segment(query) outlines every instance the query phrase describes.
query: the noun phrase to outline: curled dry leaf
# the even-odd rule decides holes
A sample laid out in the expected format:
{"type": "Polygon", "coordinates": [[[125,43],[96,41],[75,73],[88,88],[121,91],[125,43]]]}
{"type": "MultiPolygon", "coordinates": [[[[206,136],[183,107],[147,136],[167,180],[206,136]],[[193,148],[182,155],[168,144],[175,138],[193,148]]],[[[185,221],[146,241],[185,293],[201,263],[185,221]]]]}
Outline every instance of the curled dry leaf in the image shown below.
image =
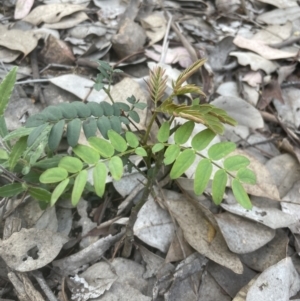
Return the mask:
{"type": "Polygon", "coordinates": [[[8,239],[1,242],[0,247],[0,254],[10,268],[17,271],[24,272],[35,270],[45,266],[51,262],[58,255],[63,245],[69,240],[63,235],[47,230],[41,230],[33,228],[27,229],[23,228],[20,232],[13,233],[8,239]],[[32,256],[29,256],[30,252],[32,252],[32,256]]]}

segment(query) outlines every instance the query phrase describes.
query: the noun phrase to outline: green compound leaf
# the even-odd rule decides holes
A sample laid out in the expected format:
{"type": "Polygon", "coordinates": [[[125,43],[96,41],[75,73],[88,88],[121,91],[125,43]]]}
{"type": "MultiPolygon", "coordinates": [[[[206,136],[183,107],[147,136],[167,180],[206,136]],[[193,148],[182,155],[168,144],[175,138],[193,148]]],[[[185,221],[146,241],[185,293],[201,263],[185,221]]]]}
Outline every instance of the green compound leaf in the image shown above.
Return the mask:
{"type": "Polygon", "coordinates": [[[209,148],[208,153],[209,158],[213,160],[219,160],[223,158],[236,149],[236,147],[235,143],[231,142],[221,142],[213,145],[209,148]]]}
{"type": "Polygon", "coordinates": [[[137,137],[134,133],[127,131],[125,134],[126,139],[129,146],[133,148],[135,148],[139,145],[139,141],[137,137]]]}
{"type": "Polygon", "coordinates": [[[52,193],[50,201],[50,206],[53,206],[57,201],[62,194],[66,188],[69,182],[69,178],[66,179],[62,181],[62,182],[58,184],[52,193]]]}
{"type": "Polygon", "coordinates": [[[135,111],[129,111],[128,114],[131,119],[137,123],[141,122],[140,121],[140,118],[137,112],[135,111]]]}
{"type": "Polygon", "coordinates": [[[244,167],[246,167],[250,164],[250,160],[246,157],[241,155],[235,155],[230,157],[229,157],[224,160],[224,168],[229,171],[235,171],[240,169],[244,167]]]}
{"type": "Polygon", "coordinates": [[[8,161],[9,169],[12,171],[16,165],[18,161],[27,147],[27,137],[23,137],[19,139],[13,147],[10,155],[8,161]]]}
{"type": "Polygon", "coordinates": [[[80,134],[81,126],[81,121],[79,118],[75,118],[70,122],[68,123],[67,130],[67,139],[68,143],[71,147],[75,147],[78,143],[79,138],[80,134]]]}
{"type": "Polygon", "coordinates": [[[64,132],[65,120],[61,120],[53,126],[50,132],[48,142],[49,149],[53,151],[57,149],[59,145],[62,138],[63,132],[64,132]]]}
{"type": "Polygon", "coordinates": [[[68,177],[68,172],[64,168],[58,167],[53,167],[55,168],[51,168],[42,173],[39,179],[41,183],[46,184],[55,183],[60,182],[64,180],[68,177]]]}
{"type": "Polygon", "coordinates": [[[96,136],[97,126],[97,120],[94,118],[90,117],[82,123],[82,127],[83,127],[84,134],[87,139],[91,137],[96,136]]]}
{"type": "Polygon", "coordinates": [[[233,193],[237,201],[246,209],[252,209],[252,205],[248,195],[245,190],[241,183],[237,179],[233,179],[232,183],[232,187],[233,193]]]}
{"type": "Polygon", "coordinates": [[[74,108],[76,109],[78,117],[81,118],[85,118],[90,117],[92,113],[90,107],[83,103],[84,102],[77,101],[75,101],[71,103],[74,108]]]}
{"type": "Polygon", "coordinates": [[[148,157],[146,156],[148,155],[146,151],[143,147],[139,147],[135,149],[135,153],[140,156],[144,157],[148,157]]]}
{"type": "Polygon", "coordinates": [[[211,175],[212,173],[213,167],[211,161],[208,159],[202,159],[199,163],[196,169],[195,173],[194,186],[194,190],[196,195],[201,195],[204,191],[207,186],[208,183],[211,175]]]}
{"type": "Polygon", "coordinates": [[[93,171],[93,176],[94,186],[96,194],[100,197],[102,197],[105,191],[106,180],[107,176],[107,169],[106,165],[102,162],[98,162],[93,171]]]}
{"type": "Polygon", "coordinates": [[[108,167],[114,180],[120,180],[123,174],[123,163],[119,156],[115,156],[110,159],[108,167]]]}
{"type": "Polygon", "coordinates": [[[34,199],[45,202],[45,203],[49,203],[51,198],[51,193],[49,191],[42,188],[34,187],[29,187],[28,190],[28,192],[34,199]]]}
{"type": "Polygon", "coordinates": [[[193,138],[191,144],[193,148],[197,151],[200,151],[206,148],[216,135],[213,131],[209,129],[206,129],[196,134],[193,138]]]}
{"type": "Polygon", "coordinates": [[[160,151],[165,148],[164,144],[160,143],[155,143],[157,144],[153,145],[152,149],[152,153],[155,153],[160,151]]]}
{"type": "Polygon", "coordinates": [[[180,153],[180,149],[179,145],[175,144],[168,146],[164,154],[164,161],[163,161],[165,165],[167,165],[171,164],[176,160],[180,153]]]}
{"type": "Polygon", "coordinates": [[[2,116],[3,115],[8,104],[13,90],[16,79],[17,71],[17,67],[14,67],[5,77],[1,83],[0,86],[0,116],[2,116]]]}
{"type": "Polygon", "coordinates": [[[92,115],[96,117],[100,117],[103,116],[103,112],[104,113],[102,108],[99,103],[93,102],[88,102],[86,105],[90,108],[92,115]]]}
{"type": "Polygon", "coordinates": [[[73,105],[69,103],[61,103],[57,105],[60,109],[64,118],[69,119],[73,119],[77,117],[77,111],[73,105]]]}
{"type": "Polygon", "coordinates": [[[174,137],[175,143],[179,144],[180,145],[186,143],[191,135],[195,125],[196,124],[192,121],[188,121],[179,127],[176,131],[174,137]]]}
{"type": "Polygon", "coordinates": [[[96,137],[90,137],[88,140],[89,144],[97,151],[98,151],[101,156],[105,158],[109,158],[109,157],[113,156],[113,155],[115,151],[114,147],[111,144],[111,143],[104,139],[96,137]]]}
{"type": "Polygon", "coordinates": [[[24,191],[25,191],[26,188],[23,187],[21,183],[11,183],[13,184],[8,184],[1,187],[0,188],[0,196],[3,197],[10,197],[15,196],[24,191]]]}
{"type": "Polygon", "coordinates": [[[126,151],[128,147],[128,146],[125,139],[119,134],[112,130],[109,130],[107,133],[110,141],[112,145],[117,151],[122,152],[126,151]]]}
{"type": "Polygon", "coordinates": [[[48,123],[44,123],[46,124],[43,124],[35,128],[29,135],[27,141],[27,146],[29,147],[33,145],[33,142],[34,144],[39,137],[40,139],[41,134],[45,129],[48,125],[48,123]]]}
{"type": "Polygon", "coordinates": [[[77,145],[77,146],[73,148],[73,152],[86,163],[89,164],[95,164],[99,161],[100,157],[99,153],[97,151],[90,147],[85,145],[77,145]]]}
{"type": "Polygon", "coordinates": [[[66,170],[70,173],[76,173],[82,170],[83,166],[83,165],[82,161],[77,158],[76,158],[69,156],[64,156],[60,161],[58,165],[58,167],[64,168],[66,170]]]}
{"type": "Polygon", "coordinates": [[[76,206],[78,203],[80,199],[87,181],[88,175],[87,171],[86,170],[82,170],[77,176],[75,179],[71,197],[71,202],[73,206],[76,206]]]}
{"type": "Polygon", "coordinates": [[[227,181],[227,174],[224,169],[219,169],[215,174],[212,183],[212,197],[215,204],[218,205],[221,203],[224,195],[227,181]]]}
{"type": "Polygon", "coordinates": [[[194,161],[196,156],[194,151],[190,149],[185,149],[177,158],[171,170],[170,174],[170,178],[172,179],[176,179],[182,175],[192,164],[194,161]]]}
{"type": "Polygon", "coordinates": [[[256,182],[256,177],[255,173],[251,170],[247,168],[241,168],[237,173],[236,177],[237,177],[238,180],[245,183],[254,185],[256,182]]]}
{"type": "Polygon", "coordinates": [[[162,143],[167,141],[170,135],[170,126],[169,121],[168,123],[167,121],[163,123],[160,128],[157,135],[157,140],[162,143]]]}
{"type": "Polygon", "coordinates": [[[100,132],[105,139],[108,139],[107,132],[111,129],[111,125],[110,121],[107,116],[102,116],[102,117],[98,119],[97,124],[97,126],[100,132]]]}

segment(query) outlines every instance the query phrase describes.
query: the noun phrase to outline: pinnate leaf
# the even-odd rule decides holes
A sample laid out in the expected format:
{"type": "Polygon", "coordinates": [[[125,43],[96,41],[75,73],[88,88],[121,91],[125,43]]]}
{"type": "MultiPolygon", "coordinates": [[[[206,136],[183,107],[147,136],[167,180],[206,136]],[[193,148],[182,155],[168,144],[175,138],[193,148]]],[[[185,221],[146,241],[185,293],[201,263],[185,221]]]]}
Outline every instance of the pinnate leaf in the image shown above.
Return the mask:
{"type": "Polygon", "coordinates": [[[110,159],[108,167],[114,180],[120,180],[123,174],[123,163],[119,156],[115,156],[110,159]]]}
{"type": "Polygon", "coordinates": [[[77,158],[69,156],[66,156],[62,158],[59,163],[58,166],[65,169],[66,170],[70,173],[76,173],[82,170],[83,166],[82,161],[77,158]]]}
{"type": "Polygon", "coordinates": [[[235,171],[240,169],[244,167],[246,167],[250,164],[250,160],[246,157],[241,155],[235,155],[230,157],[229,157],[224,160],[224,168],[229,171],[235,171]]]}
{"type": "Polygon", "coordinates": [[[160,128],[157,134],[157,140],[162,143],[167,141],[170,135],[170,126],[169,121],[168,123],[167,121],[163,123],[160,128]]]}
{"type": "Polygon", "coordinates": [[[50,201],[50,206],[53,206],[57,201],[62,194],[66,188],[69,182],[69,178],[66,179],[62,181],[62,182],[58,184],[52,193],[50,201]]]}
{"type": "Polygon", "coordinates": [[[236,149],[236,147],[235,143],[231,142],[221,142],[213,145],[209,148],[208,153],[209,158],[213,160],[219,160],[223,158],[236,149]]]}
{"type": "Polygon", "coordinates": [[[125,139],[119,134],[112,130],[109,130],[107,133],[110,141],[113,146],[117,151],[122,152],[126,151],[128,146],[125,139]]]}
{"type": "Polygon", "coordinates": [[[105,187],[107,175],[107,169],[106,165],[102,162],[98,162],[93,171],[93,178],[95,190],[96,194],[100,197],[102,197],[105,191],[105,187]]]}
{"type": "Polygon", "coordinates": [[[64,180],[68,177],[68,172],[64,168],[58,167],[53,167],[55,168],[51,168],[42,173],[39,179],[41,183],[46,184],[51,183],[55,183],[60,182],[64,180]]]}
{"type": "Polygon", "coordinates": [[[206,129],[196,134],[193,138],[191,144],[193,148],[197,151],[200,151],[206,148],[216,135],[213,131],[209,129],[206,129]]]}
{"type": "Polygon", "coordinates": [[[99,153],[97,151],[90,147],[85,145],[77,145],[77,146],[73,148],[73,152],[86,163],[89,164],[95,164],[99,161],[100,157],[99,153]]]}
{"type": "Polygon", "coordinates": [[[256,182],[256,177],[255,173],[251,170],[247,168],[241,168],[237,173],[237,178],[240,181],[245,183],[254,185],[256,182]]]}
{"type": "Polygon", "coordinates": [[[192,164],[194,161],[196,156],[194,151],[190,149],[185,149],[177,158],[171,170],[170,174],[170,178],[172,179],[176,179],[182,175],[192,164]]]}
{"type": "Polygon", "coordinates": [[[78,203],[80,199],[87,181],[88,174],[86,170],[82,170],[76,177],[75,179],[71,197],[71,202],[73,206],[76,206],[78,203]]]}
{"type": "Polygon", "coordinates": [[[252,204],[247,193],[242,185],[239,180],[235,179],[232,182],[232,187],[233,193],[236,199],[245,209],[249,209],[249,211],[252,207],[252,204]]]}
{"type": "Polygon", "coordinates": [[[89,144],[96,150],[97,150],[102,157],[107,158],[113,156],[115,150],[111,143],[104,139],[96,137],[90,137],[88,140],[89,144]]]}
{"type": "Polygon", "coordinates": [[[176,130],[174,138],[175,142],[176,143],[181,144],[179,145],[186,143],[191,135],[194,128],[195,123],[192,121],[188,121],[182,125],[176,130]]]}
{"type": "Polygon", "coordinates": [[[199,163],[196,169],[195,173],[194,186],[194,190],[197,195],[201,195],[204,191],[209,181],[213,168],[211,161],[208,159],[202,159],[199,163]]]}
{"type": "Polygon", "coordinates": [[[226,170],[220,169],[215,173],[212,184],[212,197],[215,204],[218,205],[221,203],[224,195],[227,181],[227,175],[225,171],[226,170]]]}

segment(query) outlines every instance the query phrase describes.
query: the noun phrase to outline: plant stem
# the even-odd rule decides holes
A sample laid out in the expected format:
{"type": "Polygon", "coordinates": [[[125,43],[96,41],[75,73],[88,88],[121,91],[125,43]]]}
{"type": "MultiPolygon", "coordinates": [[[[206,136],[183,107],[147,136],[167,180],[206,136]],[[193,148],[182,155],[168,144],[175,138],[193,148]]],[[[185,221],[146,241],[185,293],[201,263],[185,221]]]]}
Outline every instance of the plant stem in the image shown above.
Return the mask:
{"type": "Polygon", "coordinates": [[[144,137],[143,138],[141,142],[141,145],[145,145],[147,142],[152,126],[156,118],[158,113],[156,112],[154,112],[151,118],[149,125],[147,126],[147,130],[144,137]]]}

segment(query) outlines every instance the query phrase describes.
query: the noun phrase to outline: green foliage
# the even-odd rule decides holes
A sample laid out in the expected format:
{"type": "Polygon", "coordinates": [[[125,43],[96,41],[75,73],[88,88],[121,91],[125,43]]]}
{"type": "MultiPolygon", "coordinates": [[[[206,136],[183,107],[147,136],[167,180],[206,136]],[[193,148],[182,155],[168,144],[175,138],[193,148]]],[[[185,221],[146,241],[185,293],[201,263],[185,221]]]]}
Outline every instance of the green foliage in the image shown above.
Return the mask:
{"type": "Polygon", "coordinates": [[[233,142],[221,142],[210,145],[214,138],[224,132],[224,124],[235,125],[236,123],[225,111],[208,104],[200,104],[199,98],[195,98],[191,104],[177,104],[173,101],[176,96],[191,93],[203,95],[201,88],[185,82],[193,75],[205,61],[200,59],[184,71],[173,84],[173,92],[168,98],[164,99],[166,89],[167,77],[162,67],[156,67],[151,71],[148,86],[151,100],[154,105],[152,116],[145,133],[131,131],[129,125],[140,122],[139,110],[144,110],[148,105],[140,102],[134,95],[127,98],[127,103],[115,102],[110,94],[110,90],[114,74],[122,71],[112,68],[107,62],[99,61],[99,71],[94,88],[97,90],[104,89],[112,103],[81,102],[63,103],[56,106],[50,106],[39,113],[31,116],[27,120],[25,126],[8,134],[3,115],[14,85],[16,70],[12,70],[0,85],[0,121],[0,132],[5,148],[0,148],[0,160],[6,168],[20,177],[20,183],[11,183],[0,188],[0,197],[12,197],[22,192],[27,193],[42,204],[54,205],[59,199],[71,194],[71,202],[75,207],[86,192],[92,191],[102,198],[104,194],[109,173],[116,182],[122,178],[125,164],[131,170],[130,156],[135,155],[140,156],[148,169],[147,173],[148,181],[157,177],[158,170],[166,171],[172,180],[179,178],[194,164],[198,162],[195,168],[194,190],[197,195],[204,193],[207,186],[212,180],[212,199],[217,205],[222,202],[226,187],[231,182],[234,195],[239,203],[249,210],[252,205],[242,183],[255,184],[256,180],[255,174],[248,167],[250,162],[246,157],[239,155],[229,156],[237,148],[233,142]],[[64,137],[73,150],[68,153],[55,154],[64,137]],[[154,142],[149,139],[154,122],[161,123],[154,142]],[[194,134],[195,123],[201,123],[207,127],[201,132],[194,134]],[[87,145],[77,144],[82,131],[88,141],[87,145]],[[87,182],[89,169],[93,178],[93,189],[88,188],[87,182]],[[173,122],[175,117],[182,117],[187,121],[180,125],[173,122]],[[161,120],[162,114],[172,117],[168,120],[161,120]],[[7,143],[14,142],[13,148],[7,143]],[[171,166],[164,170],[163,166],[171,166]],[[207,156],[202,153],[205,149],[207,156]],[[37,187],[39,183],[44,185],[37,187]],[[154,162],[155,168],[151,167],[154,162]],[[213,167],[217,169],[215,173],[213,167]]]}

